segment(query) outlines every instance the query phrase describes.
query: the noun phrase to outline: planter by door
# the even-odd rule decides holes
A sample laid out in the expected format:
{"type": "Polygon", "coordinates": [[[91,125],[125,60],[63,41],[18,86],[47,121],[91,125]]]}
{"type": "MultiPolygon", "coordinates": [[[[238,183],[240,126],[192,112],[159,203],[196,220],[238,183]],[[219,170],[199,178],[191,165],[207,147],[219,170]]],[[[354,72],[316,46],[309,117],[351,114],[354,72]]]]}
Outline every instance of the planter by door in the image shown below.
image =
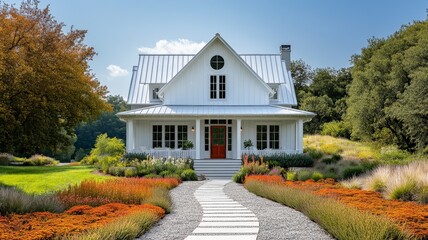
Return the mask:
{"type": "Polygon", "coordinates": [[[226,127],[224,126],[211,126],[211,158],[226,158],[226,127]]]}

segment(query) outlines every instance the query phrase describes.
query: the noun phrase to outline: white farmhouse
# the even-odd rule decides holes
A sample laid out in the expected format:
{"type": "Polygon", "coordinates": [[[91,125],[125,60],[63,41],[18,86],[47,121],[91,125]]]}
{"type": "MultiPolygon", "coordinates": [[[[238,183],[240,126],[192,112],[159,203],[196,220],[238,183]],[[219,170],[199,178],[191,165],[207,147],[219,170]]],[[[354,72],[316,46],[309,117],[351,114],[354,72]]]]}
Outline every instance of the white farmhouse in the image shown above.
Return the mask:
{"type": "Polygon", "coordinates": [[[145,152],[157,157],[190,157],[194,159],[196,172],[212,177],[228,177],[240,168],[242,153],[252,153],[263,155],[278,153],[303,153],[303,122],[311,119],[315,114],[291,108],[297,105],[296,96],[290,72],[290,45],[281,45],[279,54],[237,54],[220,35],[216,34],[196,55],[176,54],[140,54],[138,66],[134,66],[128,98],[131,109],[117,115],[127,123],[127,139],[126,144],[128,152],[145,152]],[[187,139],[195,146],[191,149],[185,149],[187,139]],[[246,140],[251,140],[253,147],[243,148],[246,140]]]}

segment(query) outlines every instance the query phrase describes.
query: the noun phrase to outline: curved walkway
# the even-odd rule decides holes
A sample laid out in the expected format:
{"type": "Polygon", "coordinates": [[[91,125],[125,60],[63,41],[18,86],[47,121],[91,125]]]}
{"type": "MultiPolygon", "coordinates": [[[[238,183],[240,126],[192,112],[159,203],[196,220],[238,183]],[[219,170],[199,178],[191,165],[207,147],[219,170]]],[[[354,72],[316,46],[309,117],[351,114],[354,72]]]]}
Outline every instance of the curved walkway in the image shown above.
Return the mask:
{"type": "Polygon", "coordinates": [[[193,231],[192,235],[189,236],[184,240],[256,240],[259,229],[259,223],[255,214],[237,202],[228,197],[223,191],[225,185],[231,181],[227,180],[213,180],[206,183],[197,189],[194,194],[202,207],[203,211],[203,217],[198,227],[193,231]]]}
{"type": "Polygon", "coordinates": [[[247,191],[243,186],[227,180],[223,181],[212,180],[199,182],[184,182],[170,192],[173,202],[173,211],[155,225],[139,239],[164,240],[222,239],[245,240],[295,239],[318,239],[322,240],[333,239],[315,223],[299,212],[275,202],[257,196],[247,191]],[[233,235],[233,238],[225,238],[224,235],[233,235]],[[232,214],[247,214],[244,216],[237,216],[232,214]],[[225,218],[227,213],[227,219],[223,220],[218,218],[225,218]],[[223,212],[231,209],[230,213],[223,212]],[[229,221],[235,225],[228,225],[229,221]],[[233,221],[229,218],[238,218],[233,221]],[[239,218],[247,218],[243,220],[239,218]]]}

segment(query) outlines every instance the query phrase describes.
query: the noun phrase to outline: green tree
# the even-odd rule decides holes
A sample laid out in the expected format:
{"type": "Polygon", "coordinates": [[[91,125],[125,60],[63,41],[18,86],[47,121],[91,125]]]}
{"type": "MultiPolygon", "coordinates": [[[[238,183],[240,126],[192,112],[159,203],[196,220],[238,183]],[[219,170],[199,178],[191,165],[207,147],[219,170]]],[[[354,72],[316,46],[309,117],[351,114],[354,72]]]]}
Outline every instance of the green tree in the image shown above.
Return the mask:
{"type": "Polygon", "coordinates": [[[127,110],[127,104],[121,96],[117,95],[115,96],[108,96],[107,101],[111,106],[114,112],[103,112],[98,119],[87,123],[81,123],[76,129],[77,140],[74,145],[77,151],[79,151],[79,156],[74,156],[78,159],[82,157],[82,152],[87,154],[94,145],[98,135],[106,133],[111,137],[115,137],[124,141],[126,141],[126,123],[120,120],[116,115],[116,113],[127,110]]]}
{"type": "Polygon", "coordinates": [[[315,70],[312,74],[313,77],[311,83],[307,86],[305,90],[301,90],[300,95],[300,107],[301,109],[313,112],[317,114],[310,122],[305,123],[304,130],[307,133],[319,133],[324,123],[335,121],[341,121],[347,107],[346,103],[347,93],[347,89],[352,81],[352,78],[349,69],[343,68],[339,70],[328,68],[320,68],[315,70]]]}
{"type": "Polygon", "coordinates": [[[428,71],[428,21],[421,21],[404,27],[386,39],[370,39],[367,47],[363,48],[361,54],[353,56],[352,61],[354,65],[352,69],[353,81],[349,90],[348,108],[346,117],[352,128],[352,137],[356,139],[374,140],[396,144],[401,148],[409,150],[422,149],[428,144],[426,123],[428,107],[426,100],[427,99],[426,84],[428,71]]]}
{"type": "Polygon", "coordinates": [[[81,122],[96,118],[102,112],[110,109],[103,98],[107,92],[106,87],[100,85],[91,72],[89,62],[95,54],[94,49],[83,43],[87,31],[71,29],[66,34],[63,30],[64,24],[58,23],[50,13],[49,8],[40,9],[37,1],[23,1],[19,8],[1,2],[0,11],[0,152],[8,152],[20,155],[28,155],[48,149],[56,149],[60,146],[68,145],[70,141],[69,137],[73,135],[75,126],[81,122]]]}
{"type": "Polygon", "coordinates": [[[313,77],[313,72],[310,65],[307,64],[301,59],[294,61],[291,62],[291,75],[293,79],[298,104],[300,107],[300,100],[305,92],[307,92],[309,86],[313,77]]]}

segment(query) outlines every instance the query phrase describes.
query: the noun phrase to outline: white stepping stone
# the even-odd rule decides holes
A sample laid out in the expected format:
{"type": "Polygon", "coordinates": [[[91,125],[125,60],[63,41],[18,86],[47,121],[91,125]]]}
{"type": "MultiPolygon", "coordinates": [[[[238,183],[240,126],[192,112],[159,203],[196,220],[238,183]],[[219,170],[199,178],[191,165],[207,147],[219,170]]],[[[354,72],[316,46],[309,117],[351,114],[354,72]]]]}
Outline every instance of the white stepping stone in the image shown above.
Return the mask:
{"type": "Polygon", "coordinates": [[[206,210],[204,209],[203,211],[204,215],[206,213],[253,213],[249,210],[236,210],[232,209],[220,210],[206,210]]]}
{"type": "Polygon", "coordinates": [[[259,222],[201,222],[199,225],[199,227],[259,227],[259,222]]]}
{"type": "Polygon", "coordinates": [[[205,214],[204,212],[203,217],[255,217],[255,214],[251,213],[207,213],[205,214]]]}
{"type": "Polygon", "coordinates": [[[193,236],[189,236],[184,240],[255,240],[257,239],[257,235],[227,235],[209,236],[195,235],[193,236]]]}
{"type": "Polygon", "coordinates": [[[202,207],[203,213],[202,219],[198,227],[184,240],[256,240],[259,229],[259,223],[257,217],[253,212],[242,205],[238,202],[228,197],[223,191],[224,185],[231,181],[228,180],[212,180],[197,189],[194,194],[195,197],[202,207]]]}
{"type": "Polygon", "coordinates": [[[247,208],[243,207],[204,207],[203,210],[247,210],[247,208]]]}
{"type": "Polygon", "coordinates": [[[220,227],[216,228],[210,228],[198,227],[192,232],[195,233],[212,233],[221,234],[240,233],[258,233],[259,229],[258,227],[246,228],[247,227],[237,228],[224,228],[220,227]]]}
{"type": "Polygon", "coordinates": [[[202,221],[256,221],[259,220],[255,217],[202,217],[202,221]]]}

